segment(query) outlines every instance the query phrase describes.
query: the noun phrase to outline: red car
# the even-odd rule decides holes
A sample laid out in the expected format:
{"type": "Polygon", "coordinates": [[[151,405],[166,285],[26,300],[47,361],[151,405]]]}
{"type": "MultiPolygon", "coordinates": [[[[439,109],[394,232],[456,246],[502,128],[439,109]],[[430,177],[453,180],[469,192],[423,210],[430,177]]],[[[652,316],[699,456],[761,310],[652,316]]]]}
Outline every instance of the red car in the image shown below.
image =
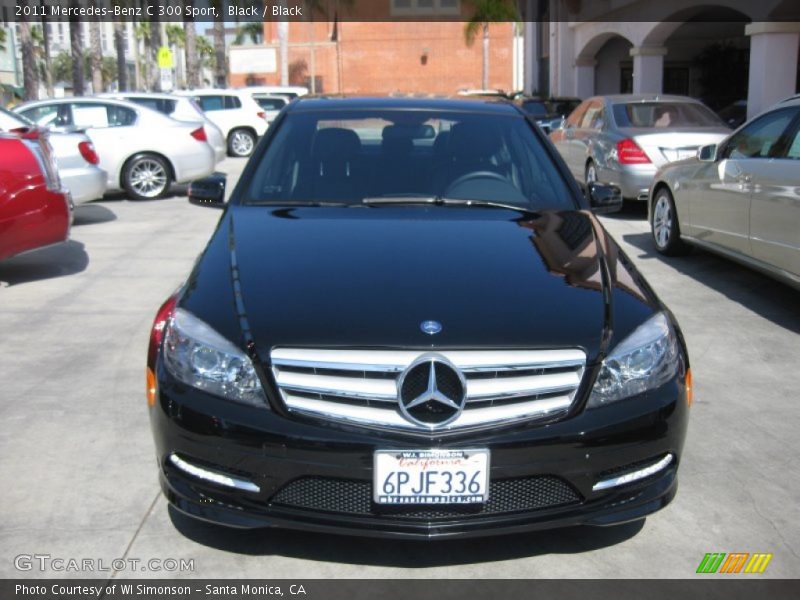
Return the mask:
{"type": "Polygon", "coordinates": [[[27,251],[65,241],[68,237],[72,219],[72,203],[69,193],[62,189],[52,152],[45,133],[35,130],[23,130],[15,133],[0,133],[0,260],[27,251]]]}

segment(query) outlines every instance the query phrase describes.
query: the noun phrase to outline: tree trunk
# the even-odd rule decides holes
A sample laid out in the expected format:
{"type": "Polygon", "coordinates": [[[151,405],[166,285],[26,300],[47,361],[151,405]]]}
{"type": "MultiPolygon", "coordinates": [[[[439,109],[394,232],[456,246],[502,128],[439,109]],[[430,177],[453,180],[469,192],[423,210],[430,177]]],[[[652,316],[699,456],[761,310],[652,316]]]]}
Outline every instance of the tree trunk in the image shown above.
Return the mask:
{"type": "MultiPolygon", "coordinates": [[[[288,21],[282,20],[277,22],[279,43],[280,61],[280,69],[281,85],[285,86],[289,86],[289,67],[288,44],[289,27],[288,21]]],[[[281,7],[285,6],[285,0],[282,0],[281,7]]]]}
{"type": "Polygon", "coordinates": [[[69,22],[70,41],[72,62],[72,70],[73,96],[84,96],[84,62],[82,34],[80,21],[73,17],[69,22]]]}
{"type": "Polygon", "coordinates": [[[24,87],[24,100],[26,101],[38,99],[38,81],[35,57],[29,24],[26,17],[23,17],[18,24],[22,58],[23,77],[24,87]]]}
{"type": "Polygon", "coordinates": [[[102,54],[100,25],[99,21],[94,20],[89,22],[90,44],[90,59],[92,82],[92,92],[96,94],[104,91],[102,71],[102,54]]]}
{"type": "Polygon", "coordinates": [[[215,83],[215,87],[222,88],[227,87],[227,71],[228,73],[227,63],[225,37],[224,22],[221,16],[214,21],[213,30],[213,35],[215,54],[215,68],[214,73],[215,83]]]}
{"type": "Polygon", "coordinates": [[[47,23],[45,18],[42,18],[41,22],[43,41],[43,47],[45,71],[45,86],[47,95],[52,98],[54,94],[52,75],[52,65],[50,49],[50,34],[47,23]]]}
{"type": "Polygon", "coordinates": [[[185,40],[186,74],[186,81],[188,89],[195,89],[200,87],[200,69],[197,52],[196,39],[196,33],[194,21],[188,20],[184,22],[185,40]]]}
{"type": "Polygon", "coordinates": [[[489,43],[490,45],[489,36],[489,24],[484,22],[483,27],[483,64],[482,87],[484,90],[489,89],[489,43]]]}
{"type": "Polygon", "coordinates": [[[125,25],[120,22],[114,22],[114,41],[116,53],[118,85],[118,91],[123,92],[128,90],[127,74],[127,69],[125,37],[125,25]]]}
{"type": "MultiPolygon", "coordinates": [[[[155,16],[150,18],[150,46],[148,54],[148,61],[150,65],[151,76],[150,79],[150,89],[161,92],[161,86],[160,69],[157,62],[158,52],[162,45],[161,24],[155,16]]],[[[154,14],[157,14],[158,8],[156,3],[153,3],[154,14]]]]}

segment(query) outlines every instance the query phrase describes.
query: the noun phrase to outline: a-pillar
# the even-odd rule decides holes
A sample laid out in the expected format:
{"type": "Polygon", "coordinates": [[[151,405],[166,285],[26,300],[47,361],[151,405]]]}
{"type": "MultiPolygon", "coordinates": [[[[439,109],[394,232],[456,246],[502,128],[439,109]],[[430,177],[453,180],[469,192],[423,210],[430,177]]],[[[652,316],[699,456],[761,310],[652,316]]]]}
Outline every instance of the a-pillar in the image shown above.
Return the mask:
{"type": "Polygon", "coordinates": [[[797,86],[798,46],[800,42],[800,22],[757,22],[749,24],[745,27],[745,34],[750,36],[750,55],[747,114],[750,118],[778,102],[794,94],[797,86]]]}
{"type": "Polygon", "coordinates": [[[667,52],[666,47],[644,46],[630,48],[630,54],[633,58],[633,93],[661,93],[663,88],[663,71],[664,57],[667,52]]]}

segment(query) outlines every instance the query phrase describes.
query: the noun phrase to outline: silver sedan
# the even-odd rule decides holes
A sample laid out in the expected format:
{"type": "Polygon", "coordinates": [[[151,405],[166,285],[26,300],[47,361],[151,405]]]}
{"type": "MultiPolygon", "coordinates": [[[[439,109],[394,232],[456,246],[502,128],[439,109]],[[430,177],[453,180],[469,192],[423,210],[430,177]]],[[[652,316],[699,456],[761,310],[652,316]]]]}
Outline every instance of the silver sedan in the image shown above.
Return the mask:
{"type": "MultiPolygon", "coordinates": [[[[74,203],[79,204],[101,198],[106,190],[107,182],[107,173],[98,167],[99,158],[90,139],[84,133],[50,133],[48,140],[52,148],[58,169],[59,177],[62,183],[70,193],[74,203]]],[[[0,131],[7,131],[20,128],[37,126],[33,123],[22,116],[0,108],[0,131]]]]}
{"type": "Polygon", "coordinates": [[[594,97],[584,101],[570,114],[561,127],[550,134],[550,138],[578,181],[589,182],[596,181],[619,186],[625,199],[646,201],[651,183],[658,168],[671,162],[696,155],[699,146],[720,142],[731,130],[709,109],[699,101],[681,96],[627,94],[594,97]]]}
{"type": "Polygon", "coordinates": [[[215,154],[208,142],[203,122],[182,122],[138,104],[107,98],[91,98],[71,97],[29,102],[13,108],[14,112],[23,115],[40,126],[56,131],[68,131],[83,130],[92,141],[99,156],[99,164],[108,174],[107,184],[109,190],[124,189],[129,197],[136,200],[159,198],[168,192],[172,183],[185,183],[210,175],[215,168],[215,154]]]}
{"type": "Polygon", "coordinates": [[[656,175],[650,195],[648,211],[654,243],[658,251],[666,255],[676,255],[688,250],[690,243],[721,254],[767,273],[800,289],[800,96],[776,105],[744,125],[719,144],[703,146],[696,157],[664,167],[656,175]]]}

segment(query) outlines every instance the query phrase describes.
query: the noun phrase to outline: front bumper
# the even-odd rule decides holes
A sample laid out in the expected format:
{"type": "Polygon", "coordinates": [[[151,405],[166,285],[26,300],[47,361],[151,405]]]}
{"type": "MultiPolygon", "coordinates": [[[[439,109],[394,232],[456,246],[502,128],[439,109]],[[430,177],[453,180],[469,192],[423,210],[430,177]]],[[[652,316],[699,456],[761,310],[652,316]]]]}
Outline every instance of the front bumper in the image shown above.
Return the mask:
{"type": "Polygon", "coordinates": [[[265,409],[243,407],[176,383],[160,369],[158,402],[150,411],[163,492],[174,507],[192,517],[239,528],[276,527],[369,536],[425,539],[490,535],[573,525],[612,525],[639,519],[667,505],[674,497],[688,418],[685,387],[678,377],[659,389],[607,407],[580,412],[573,417],[546,425],[526,423],[504,429],[434,436],[372,430],[354,426],[286,417],[265,409]],[[375,506],[370,499],[374,450],[438,448],[486,447],[491,451],[490,478],[501,494],[475,510],[444,506],[395,509],[375,506]],[[256,484],[258,491],[229,488],[194,476],[176,467],[169,457],[174,454],[193,464],[256,484]],[[602,491],[591,489],[600,481],[655,462],[669,453],[673,458],[667,467],[644,479],[602,491]]]}

